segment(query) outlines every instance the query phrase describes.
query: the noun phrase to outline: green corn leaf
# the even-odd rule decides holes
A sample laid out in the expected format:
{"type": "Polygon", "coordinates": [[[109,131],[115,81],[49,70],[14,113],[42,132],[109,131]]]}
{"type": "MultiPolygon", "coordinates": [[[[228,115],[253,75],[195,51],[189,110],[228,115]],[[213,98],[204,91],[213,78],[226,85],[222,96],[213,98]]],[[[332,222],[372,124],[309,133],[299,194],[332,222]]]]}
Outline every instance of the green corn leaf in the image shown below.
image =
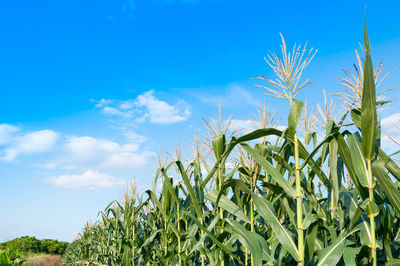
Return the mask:
{"type": "Polygon", "coordinates": [[[368,221],[367,215],[365,215],[366,211],[367,210],[363,210],[361,208],[357,210],[361,210],[363,211],[358,211],[357,214],[360,214],[359,219],[361,222],[355,227],[359,229],[360,229],[360,241],[362,245],[368,246],[372,245],[372,235],[368,221]]]}
{"type": "Polygon", "coordinates": [[[283,226],[275,215],[275,211],[271,203],[267,200],[263,198],[258,197],[256,194],[252,193],[252,197],[257,210],[260,214],[271,226],[274,233],[282,245],[284,249],[288,251],[297,262],[299,259],[299,252],[296,244],[292,237],[291,233],[283,226]]]}
{"type": "Polygon", "coordinates": [[[384,152],[380,147],[378,150],[378,156],[385,164],[385,166],[390,173],[399,181],[400,181],[400,167],[384,152]]]}
{"type": "Polygon", "coordinates": [[[338,144],[337,142],[334,138],[329,144],[329,157],[328,164],[329,168],[330,180],[333,186],[334,194],[334,198],[330,200],[334,201],[334,206],[337,206],[337,204],[339,197],[340,186],[341,182],[339,178],[340,172],[340,170],[338,164],[338,144]]]}
{"type": "Polygon", "coordinates": [[[309,213],[307,213],[303,221],[302,228],[305,230],[307,230],[310,225],[316,221],[317,221],[317,219],[316,215],[309,213]]]}
{"type": "Polygon", "coordinates": [[[160,229],[155,231],[151,234],[151,236],[146,239],[146,241],[142,244],[141,248],[143,248],[147,246],[152,243],[157,235],[161,232],[163,231],[160,229]]]}
{"type": "Polygon", "coordinates": [[[307,233],[305,238],[306,242],[306,261],[311,261],[314,254],[315,248],[315,243],[317,242],[318,236],[318,231],[319,227],[318,223],[314,223],[316,224],[312,224],[310,228],[306,231],[307,233]]]}
{"type": "Polygon", "coordinates": [[[294,99],[291,106],[288,119],[288,132],[289,136],[294,136],[292,135],[296,132],[296,128],[301,116],[303,108],[304,103],[295,99],[294,99]]]}
{"type": "Polygon", "coordinates": [[[346,241],[347,237],[348,237],[358,230],[359,229],[354,229],[354,230],[350,232],[347,234],[342,234],[329,246],[323,249],[318,252],[318,258],[319,258],[317,266],[327,265],[336,265],[342,256],[344,251],[345,251],[346,245],[346,241]]]}
{"type": "MultiPolygon", "coordinates": [[[[172,182],[163,182],[165,183],[165,187],[167,188],[169,192],[176,204],[179,204],[179,201],[175,191],[172,185],[172,182]]],[[[163,175],[165,179],[165,180],[169,180],[170,179],[164,169],[162,169],[161,172],[163,175]]]]}
{"type": "MultiPolygon", "coordinates": [[[[152,201],[156,206],[158,208],[162,215],[164,220],[167,220],[168,218],[161,205],[161,204],[157,198],[157,197],[153,191],[149,190],[147,190],[146,193],[148,194],[152,201]]],[[[110,210],[112,210],[111,208],[110,210]]]]}
{"type": "MultiPolygon", "coordinates": [[[[199,249],[205,240],[207,236],[207,234],[205,234],[200,240],[196,241],[196,243],[192,248],[190,252],[190,254],[191,254],[199,249]]],[[[219,217],[217,216],[215,216],[213,220],[211,222],[207,227],[207,230],[211,232],[214,228],[219,220],[219,217]]],[[[194,239],[193,239],[194,241],[196,240],[194,239]]]]}
{"type": "Polygon", "coordinates": [[[365,159],[370,161],[374,158],[375,152],[375,145],[377,130],[377,126],[376,97],[374,74],[373,70],[371,57],[370,52],[370,47],[367,30],[366,22],[365,21],[364,37],[365,59],[364,63],[363,86],[362,98],[361,113],[361,124],[362,142],[362,146],[363,154],[365,159]]]}
{"type": "Polygon", "coordinates": [[[400,187],[393,183],[393,182],[389,176],[386,171],[384,162],[381,160],[377,160],[373,162],[372,167],[372,171],[374,175],[377,179],[380,186],[389,200],[390,203],[393,207],[398,216],[399,214],[400,216],[400,187]]]}
{"type": "MultiPolygon", "coordinates": [[[[235,216],[242,221],[247,222],[245,223],[250,223],[250,218],[246,215],[244,214],[243,210],[230,200],[224,195],[222,194],[219,199],[218,203],[218,207],[219,207],[225,210],[235,216]]],[[[205,195],[206,199],[216,204],[219,192],[216,190],[211,190],[205,195]]]]}
{"type": "Polygon", "coordinates": [[[384,221],[384,225],[383,230],[384,230],[383,235],[383,243],[385,252],[388,259],[386,260],[391,261],[393,260],[393,255],[391,250],[392,236],[393,227],[392,218],[388,209],[387,209],[385,213],[384,221]]]}
{"type": "Polygon", "coordinates": [[[350,150],[342,134],[338,134],[340,135],[337,135],[338,147],[338,152],[340,155],[342,160],[348,171],[350,177],[355,186],[359,192],[362,199],[365,199],[369,197],[368,195],[368,191],[361,183],[357,175],[354,164],[353,164],[350,150]]]}
{"type": "Polygon", "coordinates": [[[265,240],[259,235],[253,232],[249,231],[242,225],[238,222],[234,220],[225,219],[225,221],[231,225],[233,230],[238,234],[238,239],[250,252],[250,253],[253,257],[254,261],[254,265],[263,265],[263,250],[266,248],[267,244],[265,240]]]}
{"type": "Polygon", "coordinates": [[[290,197],[294,198],[296,194],[295,190],[293,188],[280,173],[275,167],[260,154],[253,150],[249,145],[245,144],[241,144],[243,148],[247,151],[258,164],[265,169],[268,173],[284,190],[290,197]]]}
{"type": "Polygon", "coordinates": [[[194,207],[198,216],[198,217],[202,219],[202,211],[201,211],[199,203],[195,195],[195,193],[193,189],[187,174],[181,162],[180,161],[176,161],[176,164],[178,168],[189,194],[192,201],[194,207]]]}
{"type": "MultiPolygon", "coordinates": [[[[317,153],[320,148],[325,146],[325,145],[329,145],[329,144],[336,135],[338,133],[334,132],[325,137],[323,141],[316,146],[314,150],[310,153],[309,154],[305,160],[303,162],[300,168],[301,169],[303,169],[314,155],[317,153]]],[[[324,150],[323,153],[326,153],[325,149],[327,149],[328,146],[326,146],[326,148],[322,149],[324,150]]]]}
{"type": "Polygon", "coordinates": [[[226,253],[230,255],[233,258],[237,260],[239,259],[223,244],[214,236],[214,234],[209,231],[192,213],[184,211],[183,213],[191,218],[191,221],[193,221],[209,238],[220,248],[226,253]]]}
{"type": "Polygon", "coordinates": [[[265,129],[258,129],[254,131],[240,137],[236,139],[235,140],[236,143],[247,142],[245,141],[250,141],[264,137],[273,135],[279,137],[283,135],[283,132],[277,129],[273,128],[267,128],[265,129]]]}
{"type": "Polygon", "coordinates": [[[361,247],[358,248],[346,247],[343,254],[343,259],[346,266],[356,266],[356,258],[360,251],[361,251],[361,247]]]}
{"type": "Polygon", "coordinates": [[[226,139],[225,141],[225,136],[224,134],[220,134],[222,135],[214,136],[212,139],[212,145],[214,153],[215,156],[217,160],[221,159],[222,155],[225,151],[225,145],[226,139]]]}
{"type": "Polygon", "coordinates": [[[355,134],[351,134],[353,135],[348,136],[347,141],[349,145],[351,156],[352,164],[357,175],[358,179],[363,187],[368,187],[368,182],[366,174],[367,172],[367,168],[365,160],[363,155],[362,150],[361,144],[355,134]]]}

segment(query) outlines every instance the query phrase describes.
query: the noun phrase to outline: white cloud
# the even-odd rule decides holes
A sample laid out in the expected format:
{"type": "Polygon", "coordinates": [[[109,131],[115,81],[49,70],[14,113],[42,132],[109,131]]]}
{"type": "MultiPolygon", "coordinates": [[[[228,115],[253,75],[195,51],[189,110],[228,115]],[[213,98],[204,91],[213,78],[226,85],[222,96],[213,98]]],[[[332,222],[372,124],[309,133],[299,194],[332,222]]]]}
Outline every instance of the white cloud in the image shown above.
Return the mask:
{"type": "MultiPolygon", "coordinates": [[[[96,138],[89,136],[67,136],[48,129],[44,130],[29,132],[18,132],[20,128],[3,123],[0,127],[0,161],[7,162],[11,162],[22,155],[36,155],[39,153],[44,153],[40,157],[36,156],[31,156],[28,158],[23,158],[26,166],[39,167],[44,171],[56,173],[66,173],[46,180],[57,186],[71,188],[92,188],[101,187],[105,188],[120,184],[121,180],[115,179],[112,175],[121,175],[125,178],[127,174],[131,175],[143,170],[143,167],[147,165],[156,154],[142,146],[148,138],[131,131],[124,132],[124,137],[121,143],[107,139],[96,138]]],[[[48,177],[52,174],[46,174],[48,177]]]]}
{"type": "Polygon", "coordinates": [[[59,134],[53,131],[49,130],[41,130],[39,131],[31,132],[24,135],[15,137],[9,147],[4,150],[1,159],[5,161],[12,161],[18,156],[24,154],[31,154],[45,152],[51,150],[54,146],[59,138],[59,134]]]}
{"type": "Polygon", "coordinates": [[[131,109],[135,107],[135,102],[132,100],[126,100],[128,101],[124,101],[119,105],[119,109],[124,110],[126,110],[131,109]]]}
{"type": "Polygon", "coordinates": [[[132,116],[131,112],[124,112],[117,109],[113,107],[106,106],[102,108],[102,113],[108,115],[112,115],[119,116],[125,118],[132,118],[132,116]]]}
{"type": "Polygon", "coordinates": [[[150,91],[138,96],[135,102],[138,107],[143,107],[146,109],[144,117],[150,120],[150,122],[157,124],[169,124],[186,120],[190,116],[190,112],[188,108],[184,102],[181,102],[180,105],[173,106],[165,102],[155,98],[154,91],[150,91]],[[179,107],[184,105],[183,109],[179,107]]]}
{"type": "MultiPolygon", "coordinates": [[[[105,98],[102,99],[96,103],[96,107],[100,108],[104,106],[108,105],[114,102],[114,100],[108,99],[103,99],[105,98]]],[[[91,101],[96,102],[96,101],[92,99],[91,101]]]]}
{"type": "Polygon", "coordinates": [[[381,144],[383,149],[389,153],[395,152],[395,151],[399,150],[400,147],[396,144],[394,142],[389,136],[389,135],[395,137],[396,139],[400,139],[399,133],[400,121],[400,113],[396,113],[382,119],[381,121],[382,131],[383,133],[381,139],[381,144]]]}
{"type": "Polygon", "coordinates": [[[92,170],[88,170],[81,174],[66,174],[51,178],[47,179],[48,182],[58,187],[73,189],[87,189],[104,188],[108,188],[124,184],[122,180],[116,178],[110,175],[102,173],[92,170]]]}
{"type": "Polygon", "coordinates": [[[144,136],[139,135],[132,131],[125,132],[125,143],[119,143],[106,139],[98,139],[88,136],[62,136],[62,141],[58,141],[61,135],[51,130],[43,130],[25,133],[26,134],[15,135],[19,128],[5,124],[0,126],[0,140],[4,147],[0,151],[0,160],[7,162],[11,162],[21,155],[28,155],[47,152],[46,156],[50,156],[53,158],[42,162],[33,161],[32,165],[47,169],[55,169],[59,168],[66,169],[85,169],[90,168],[114,171],[130,171],[144,166],[156,154],[140,147],[148,139],[144,136]]]}
{"type": "Polygon", "coordinates": [[[170,124],[187,120],[191,113],[190,114],[189,106],[182,100],[178,101],[178,104],[172,105],[155,97],[154,91],[149,91],[140,95],[135,99],[130,99],[126,101],[112,101],[103,99],[96,104],[96,107],[102,108],[102,114],[117,116],[124,119],[131,120],[141,123],[147,121],[149,121],[154,124],[170,124]]]}
{"type": "Polygon", "coordinates": [[[400,123],[400,113],[396,113],[382,119],[381,122],[382,127],[394,127],[394,125],[399,125],[400,123]]]}
{"type": "Polygon", "coordinates": [[[12,125],[6,124],[0,124],[0,145],[4,145],[7,144],[11,142],[13,137],[12,138],[13,133],[14,133],[20,130],[21,129],[17,127],[12,125]]]}
{"type": "Polygon", "coordinates": [[[232,119],[231,121],[230,128],[234,130],[243,131],[247,132],[248,133],[254,130],[256,130],[255,129],[254,125],[250,119],[248,120],[232,119]]]}
{"type": "Polygon", "coordinates": [[[141,167],[147,164],[150,159],[156,154],[146,150],[139,150],[140,146],[140,142],[144,137],[137,135],[137,142],[132,141],[125,144],[120,144],[116,142],[105,139],[97,139],[89,136],[79,137],[69,137],[64,145],[62,154],[58,160],[58,164],[60,165],[80,167],[96,167],[104,170],[115,171],[130,171],[141,167]]]}
{"type": "Polygon", "coordinates": [[[124,133],[124,135],[127,139],[129,141],[133,143],[137,143],[139,144],[144,143],[147,139],[147,137],[145,136],[139,135],[136,133],[132,131],[127,131],[129,132],[124,133]]]}

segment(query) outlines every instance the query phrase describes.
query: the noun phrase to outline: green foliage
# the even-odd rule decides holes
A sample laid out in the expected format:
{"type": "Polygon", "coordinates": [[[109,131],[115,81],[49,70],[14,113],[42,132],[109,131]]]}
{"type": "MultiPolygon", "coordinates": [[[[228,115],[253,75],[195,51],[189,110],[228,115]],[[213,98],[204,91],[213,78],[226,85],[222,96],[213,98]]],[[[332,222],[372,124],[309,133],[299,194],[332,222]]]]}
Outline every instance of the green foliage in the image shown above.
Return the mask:
{"type": "Polygon", "coordinates": [[[16,250],[6,249],[4,250],[0,250],[0,266],[7,266],[16,265],[20,265],[25,261],[23,257],[24,253],[16,250]]]}
{"type": "MultiPolygon", "coordinates": [[[[113,202],[102,211],[98,222],[87,225],[77,239],[66,248],[63,262],[68,265],[82,264],[91,265],[352,265],[399,265],[400,259],[400,169],[396,162],[382,150],[378,141],[380,129],[376,119],[375,87],[368,36],[365,29],[366,60],[364,64],[364,87],[361,109],[349,110],[340,122],[328,118],[325,125],[326,135],[320,143],[316,143],[316,132],[309,130],[303,142],[297,135],[299,122],[303,109],[303,103],[288,96],[291,106],[287,129],[281,130],[263,127],[247,134],[227,140],[225,132],[214,133],[207,141],[208,151],[194,147],[194,158],[182,160],[179,156],[159,166],[155,179],[161,181],[161,191],[149,190],[142,197],[127,195],[123,202],[113,202]],[[277,139],[273,144],[266,140],[272,135],[277,139]]],[[[298,89],[291,84],[289,89],[297,93],[298,89]]],[[[280,83],[279,91],[284,90],[284,83],[280,83]]],[[[288,65],[292,60],[286,60],[283,65],[288,65]]]]}
{"type": "Polygon", "coordinates": [[[68,242],[63,242],[55,240],[49,239],[38,240],[34,237],[25,236],[18,238],[5,242],[0,243],[0,250],[5,249],[12,251],[27,253],[41,253],[54,254],[63,255],[68,245],[68,242]]]}
{"type": "Polygon", "coordinates": [[[34,237],[24,236],[23,237],[17,238],[14,239],[0,244],[0,249],[4,248],[12,250],[18,250],[26,253],[27,252],[31,252],[36,253],[41,252],[40,241],[34,237]]]}
{"type": "Polygon", "coordinates": [[[56,240],[48,239],[42,239],[44,240],[40,240],[41,252],[50,254],[54,254],[63,255],[68,245],[68,242],[61,242],[56,240]]]}

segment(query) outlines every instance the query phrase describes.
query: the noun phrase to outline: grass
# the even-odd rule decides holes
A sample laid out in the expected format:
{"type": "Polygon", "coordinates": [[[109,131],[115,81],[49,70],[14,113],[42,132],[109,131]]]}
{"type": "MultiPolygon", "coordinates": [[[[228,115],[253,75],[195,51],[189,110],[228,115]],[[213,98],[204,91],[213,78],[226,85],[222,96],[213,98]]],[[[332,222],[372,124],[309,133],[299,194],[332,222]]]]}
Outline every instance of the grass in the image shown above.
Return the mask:
{"type": "Polygon", "coordinates": [[[61,256],[57,255],[41,254],[32,254],[26,258],[26,261],[21,265],[26,266],[59,266],[63,265],[62,262],[61,256]]]}

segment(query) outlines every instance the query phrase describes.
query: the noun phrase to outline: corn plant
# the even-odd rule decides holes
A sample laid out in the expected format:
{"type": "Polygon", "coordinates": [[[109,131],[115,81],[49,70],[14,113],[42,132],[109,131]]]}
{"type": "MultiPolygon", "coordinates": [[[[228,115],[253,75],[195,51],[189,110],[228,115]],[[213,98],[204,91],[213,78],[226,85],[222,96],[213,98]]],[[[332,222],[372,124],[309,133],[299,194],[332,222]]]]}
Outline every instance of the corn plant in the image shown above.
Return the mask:
{"type": "Polygon", "coordinates": [[[287,99],[290,105],[287,128],[282,130],[275,127],[273,122],[274,113],[267,113],[266,108],[259,112],[261,118],[256,130],[240,135],[229,133],[229,121],[224,127],[220,115],[216,125],[213,121],[207,123],[210,133],[203,142],[196,140],[191,148],[193,158],[184,158],[179,150],[166,161],[158,165],[154,183],[161,183],[161,189],[148,190],[140,197],[133,193],[127,193],[123,201],[112,203],[100,213],[98,222],[86,226],[82,233],[68,248],[64,257],[65,264],[106,265],[361,265],[400,265],[400,168],[393,158],[383,151],[380,144],[381,132],[377,109],[387,103],[376,99],[377,74],[373,70],[370,45],[365,25],[363,73],[359,75],[361,87],[361,98],[345,96],[346,109],[345,113],[333,113],[332,104],[325,102],[324,109],[319,107],[320,120],[313,114],[308,114],[304,104],[295,97],[310,81],[301,82],[302,75],[316,53],[297,46],[289,54],[283,39],[282,57],[272,54],[267,58],[267,62],[277,76],[274,80],[261,76],[271,87],[258,85],[266,88],[268,93],[279,98],[287,99]],[[316,122],[322,130],[316,131],[316,122]]]}

